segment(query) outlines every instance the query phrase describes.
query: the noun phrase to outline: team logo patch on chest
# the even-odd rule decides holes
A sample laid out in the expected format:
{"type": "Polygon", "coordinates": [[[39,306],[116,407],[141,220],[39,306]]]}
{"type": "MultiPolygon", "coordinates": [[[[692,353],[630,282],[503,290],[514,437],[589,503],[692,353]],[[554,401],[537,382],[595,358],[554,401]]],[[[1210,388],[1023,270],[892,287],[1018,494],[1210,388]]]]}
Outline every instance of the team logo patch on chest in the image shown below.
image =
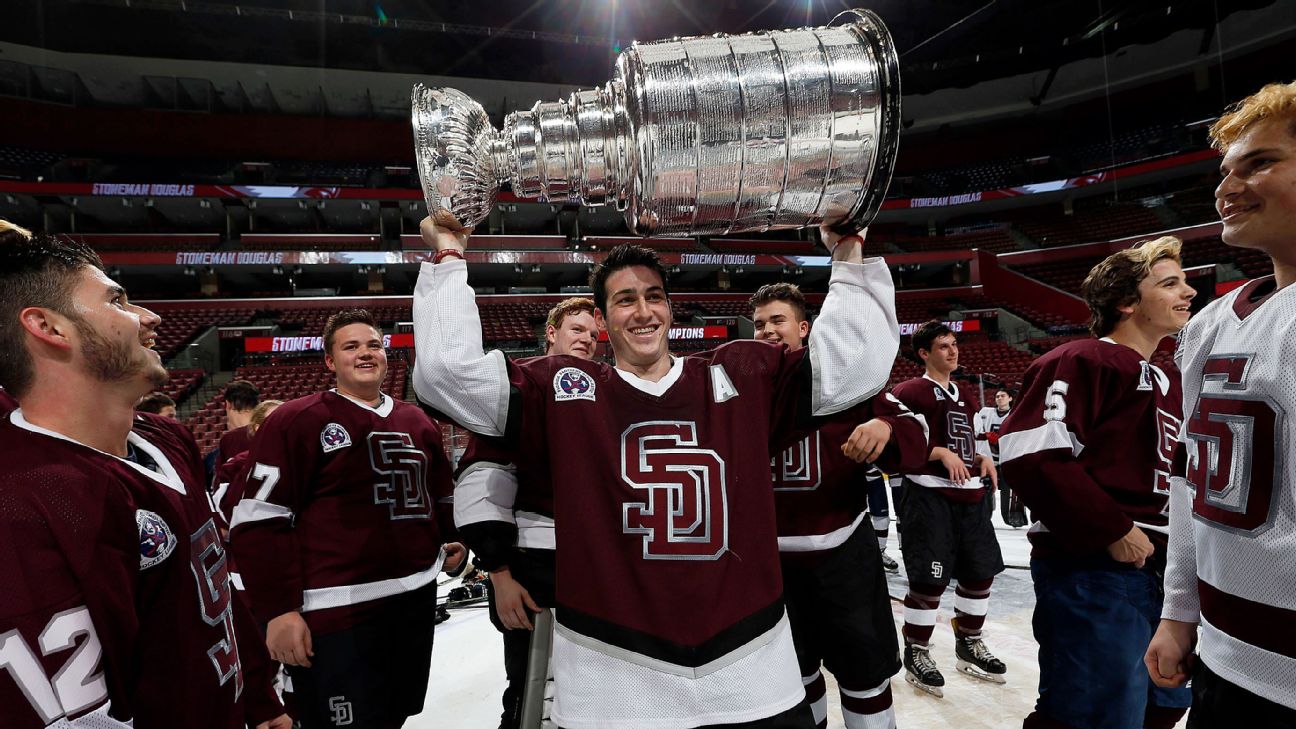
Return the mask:
{"type": "Polygon", "coordinates": [[[592,377],[582,370],[572,367],[566,367],[558,371],[555,375],[553,383],[555,401],[565,401],[581,399],[595,401],[596,385],[592,377]]]}
{"type": "Polygon", "coordinates": [[[338,449],[350,446],[352,443],[351,438],[347,430],[341,425],[337,423],[329,423],[321,430],[320,441],[324,453],[328,453],[338,449]]]}
{"type": "Polygon", "coordinates": [[[157,513],[141,509],[136,511],[136,520],[139,533],[140,555],[140,569],[146,569],[165,560],[174,550],[177,544],[177,540],[173,532],[163,519],[157,513]]]}

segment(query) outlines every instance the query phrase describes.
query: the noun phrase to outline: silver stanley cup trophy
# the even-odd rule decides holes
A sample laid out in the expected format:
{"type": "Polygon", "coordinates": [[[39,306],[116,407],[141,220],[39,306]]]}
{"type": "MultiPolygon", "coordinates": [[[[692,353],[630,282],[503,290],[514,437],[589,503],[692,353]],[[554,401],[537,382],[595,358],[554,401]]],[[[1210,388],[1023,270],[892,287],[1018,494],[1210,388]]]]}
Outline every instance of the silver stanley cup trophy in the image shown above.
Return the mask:
{"type": "Polygon", "coordinates": [[[841,230],[862,228],[875,218],[892,175],[900,128],[900,88],[897,56],[888,30],[872,11],[843,12],[826,27],[636,43],[618,56],[613,79],[599,89],[575,92],[566,100],[536,103],[529,111],[509,114],[501,132],[492,128],[483,107],[458,90],[415,86],[412,95],[412,116],[419,173],[430,215],[448,211],[460,225],[471,226],[486,218],[502,183],[508,182],[517,197],[589,205],[617,205],[634,234],[710,235],[807,227],[827,223],[841,230]]]}

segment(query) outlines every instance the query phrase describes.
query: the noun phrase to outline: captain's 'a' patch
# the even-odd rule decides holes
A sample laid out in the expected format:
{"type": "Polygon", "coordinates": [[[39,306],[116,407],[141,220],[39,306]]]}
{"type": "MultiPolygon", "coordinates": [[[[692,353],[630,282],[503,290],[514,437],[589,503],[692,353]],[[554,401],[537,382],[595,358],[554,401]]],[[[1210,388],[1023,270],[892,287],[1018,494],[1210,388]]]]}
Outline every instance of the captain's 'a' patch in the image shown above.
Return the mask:
{"type": "Polygon", "coordinates": [[[714,364],[709,367],[711,379],[711,386],[713,397],[715,403],[722,403],[739,395],[739,393],[721,364],[714,364]]]}

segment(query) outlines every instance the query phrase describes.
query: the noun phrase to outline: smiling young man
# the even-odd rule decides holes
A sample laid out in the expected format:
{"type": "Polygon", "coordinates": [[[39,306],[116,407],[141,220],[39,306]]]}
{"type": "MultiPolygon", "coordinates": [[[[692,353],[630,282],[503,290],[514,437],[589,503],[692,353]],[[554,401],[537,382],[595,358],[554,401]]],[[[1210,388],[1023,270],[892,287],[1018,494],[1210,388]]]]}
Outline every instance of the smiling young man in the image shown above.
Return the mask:
{"type": "Polygon", "coordinates": [[[0,235],[0,331],[9,345],[0,352],[0,383],[21,405],[0,422],[6,457],[0,475],[0,570],[0,722],[8,729],[39,729],[48,726],[237,729],[246,725],[286,729],[291,724],[273,692],[269,662],[253,620],[232,596],[225,555],[204,487],[201,457],[191,435],[175,421],[133,411],[135,401],[166,381],[167,373],[153,348],[160,317],[128,301],[125,290],[106,275],[98,256],[82,243],[42,236],[0,235]]]}
{"type": "MultiPolygon", "coordinates": [[[[869,503],[869,475],[879,468],[894,471],[922,468],[928,455],[927,434],[923,424],[890,394],[882,393],[816,424],[818,428],[783,452],[777,453],[772,461],[779,546],[788,614],[807,699],[819,728],[827,727],[826,683],[820,668],[828,668],[837,682],[846,727],[886,729],[896,725],[889,679],[900,669],[898,642],[882,558],[871,524],[861,529],[869,503]]],[[[793,284],[779,283],[762,286],[750,299],[756,338],[800,351],[810,333],[803,293],[793,284]]]]}
{"type": "Polygon", "coordinates": [[[825,236],[834,259],[830,290],[809,348],[795,352],[763,342],[735,341],[700,355],[672,357],[666,339],[672,316],[663,266],[652,251],[632,244],[612,249],[590,276],[595,299],[617,366],[563,356],[511,363],[498,352],[485,352],[463,252],[470,232],[441,229],[428,218],[423,224],[424,240],[439,252],[420,274],[413,303],[418,360],[414,380],[420,398],[477,432],[510,438],[548,475],[554,491],[557,585],[553,658],[556,694],[553,719],[566,729],[683,728],[706,726],[812,727],[783,604],[770,468],[765,458],[751,458],[751,443],[761,443],[762,453],[806,416],[837,413],[878,392],[887,380],[898,338],[890,273],[882,260],[863,261],[861,236],[825,236]]]}
{"type": "Polygon", "coordinates": [[[1162,621],[1144,659],[1153,678],[1161,686],[1178,686],[1192,676],[1193,705],[1188,719],[1190,727],[1219,728],[1248,724],[1289,729],[1296,726],[1296,646],[1291,627],[1296,621],[1296,560],[1292,559],[1296,533],[1292,414],[1296,412],[1296,336],[1292,329],[1296,313],[1296,199],[1296,83],[1270,84],[1230,109],[1211,129],[1212,142],[1223,154],[1215,203],[1223,223],[1222,239],[1227,245],[1264,251],[1271,259],[1275,275],[1257,279],[1212,302],[1185,328],[1175,357],[1183,373],[1185,465],[1172,481],[1169,554],[1162,621]]]}
{"type": "Polygon", "coordinates": [[[912,346],[927,368],[924,375],[895,385],[892,394],[928,424],[930,449],[925,469],[905,472],[906,482],[899,503],[901,545],[909,586],[904,602],[904,662],[908,684],[942,698],[944,679],[928,649],[941,597],[951,580],[957,580],[955,604],[956,669],[971,676],[1000,684],[1007,669],[986,647],[981,637],[994,577],[1005,568],[991,521],[997,473],[990,457],[976,453],[972,404],[950,377],[959,364],[957,338],[947,325],[935,320],[921,324],[912,334],[912,346]]]}
{"type": "MultiPolygon", "coordinates": [[[[503,633],[506,685],[502,698],[501,729],[516,729],[521,721],[524,679],[527,669],[533,614],[554,604],[554,544],[553,497],[547,473],[539,472],[501,439],[471,435],[460,462],[455,485],[455,519],[465,544],[474,552],[474,564],[490,573],[488,597],[492,623],[503,633]]],[[[569,298],[552,307],[546,320],[546,355],[574,357],[587,360],[594,356],[599,330],[594,302],[587,298],[569,298]]]]}
{"type": "Polygon", "coordinates": [[[431,659],[438,573],[458,569],[466,553],[461,544],[444,542],[453,532],[450,468],[442,446],[441,427],[418,407],[394,399],[380,390],[387,371],[387,357],[376,319],[366,310],[346,310],[331,316],[324,328],[325,363],[338,379],[336,389],[284,403],[266,418],[251,445],[247,481],[231,520],[231,547],[238,561],[249,604],[258,618],[267,623],[266,644],[273,658],[287,665],[302,726],[393,729],[422,710],[431,659]]]}
{"type": "Polygon", "coordinates": [[[1081,287],[1091,313],[1090,329],[1095,338],[1067,343],[1042,356],[1026,371],[1020,402],[1000,428],[1000,449],[1004,470],[1039,521],[1030,529],[1031,567],[1036,597],[1033,627],[1039,646],[1039,699],[1023,725],[1029,729],[1069,727],[1076,729],[1169,729],[1179,720],[1190,700],[1189,691],[1155,688],[1147,678],[1141,658],[1161,613],[1161,587],[1167,531],[1169,482],[1176,439],[1182,420],[1180,383],[1177,370],[1165,371],[1149,362],[1161,341],[1184,328],[1195,292],[1187,283],[1179,262],[1181,241],[1167,236],[1115,253],[1094,267],[1081,287]]]}

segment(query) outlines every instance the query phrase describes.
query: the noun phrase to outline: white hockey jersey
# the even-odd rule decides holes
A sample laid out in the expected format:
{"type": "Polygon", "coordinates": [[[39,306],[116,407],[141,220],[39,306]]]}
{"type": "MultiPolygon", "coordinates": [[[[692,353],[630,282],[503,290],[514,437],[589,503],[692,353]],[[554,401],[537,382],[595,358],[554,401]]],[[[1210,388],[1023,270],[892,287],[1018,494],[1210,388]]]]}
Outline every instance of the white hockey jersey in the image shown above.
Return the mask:
{"type": "Polygon", "coordinates": [[[997,443],[991,444],[986,436],[990,433],[998,433],[1004,420],[1009,416],[1011,410],[1000,413],[996,407],[992,406],[983,407],[977,412],[974,422],[974,426],[977,438],[977,453],[991,458],[996,466],[1000,464],[1000,455],[997,443]]]}
{"type": "Polygon", "coordinates": [[[1296,415],[1296,286],[1277,291],[1272,277],[1255,280],[1208,305],[1183,331],[1176,356],[1182,375],[1185,420],[1181,434],[1186,462],[1172,481],[1170,535],[1163,618],[1201,623],[1199,655],[1214,672],[1251,692],[1296,709],[1296,562],[1296,464],[1290,455],[1296,432],[1289,416],[1296,415]]]}

